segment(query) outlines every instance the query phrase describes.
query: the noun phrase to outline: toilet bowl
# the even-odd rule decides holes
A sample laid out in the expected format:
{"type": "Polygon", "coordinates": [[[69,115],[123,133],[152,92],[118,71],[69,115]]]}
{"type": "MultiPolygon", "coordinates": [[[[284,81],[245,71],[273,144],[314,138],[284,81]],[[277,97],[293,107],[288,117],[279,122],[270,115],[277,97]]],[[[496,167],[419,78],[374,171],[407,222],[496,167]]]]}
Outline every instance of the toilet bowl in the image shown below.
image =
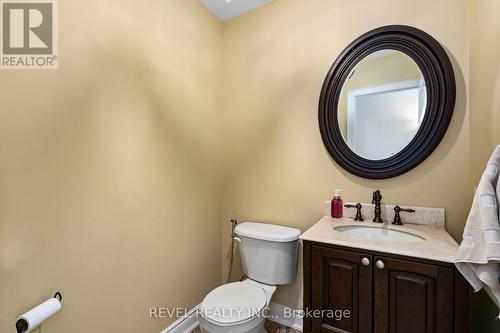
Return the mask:
{"type": "Polygon", "coordinates": [[[243,271],[248,278],[244,281],[225,284],[213,290],[206,296],[201,305],[198,318],[202,332],[207,333],[265,333],[264,322],[269,313],[269,306],[272,296],[279,285],[291,283],[296,277],[298,242],[301,231],[297,229],[269,224],[249,222],[245,222],[237,225],[234,230],[235,236],[239,243],[240,254],[243,271]]]}
{"type": "Polygon", "coordinates": [[[209,333],[265,333],[264,324],[265,320],[268,315],[268,308],[271,298],[277,287],[264,284],[248,279],[241,282],[228,283],[217,288],[212,291],[206,296],[201,305],[199,319],[200,325],[202,332],[209,333]]]}

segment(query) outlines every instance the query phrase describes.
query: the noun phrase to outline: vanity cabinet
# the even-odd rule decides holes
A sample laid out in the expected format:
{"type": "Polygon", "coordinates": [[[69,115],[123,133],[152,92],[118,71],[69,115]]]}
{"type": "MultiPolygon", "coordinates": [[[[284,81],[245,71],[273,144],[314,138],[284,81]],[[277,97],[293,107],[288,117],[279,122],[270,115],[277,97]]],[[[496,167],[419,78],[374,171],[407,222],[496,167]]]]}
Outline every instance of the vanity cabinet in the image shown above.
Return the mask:
{"type": "Polygon", "coordinates": [[[325,333],[335,332],[370,333],[467,333],[467,319],[468,309],[467,302],[468,288],[466,283],[451,263],[442,263],[395,255],[312,242],[304,240],[304,308],[308,310],[304,319],[304,332],[325,333]]]}

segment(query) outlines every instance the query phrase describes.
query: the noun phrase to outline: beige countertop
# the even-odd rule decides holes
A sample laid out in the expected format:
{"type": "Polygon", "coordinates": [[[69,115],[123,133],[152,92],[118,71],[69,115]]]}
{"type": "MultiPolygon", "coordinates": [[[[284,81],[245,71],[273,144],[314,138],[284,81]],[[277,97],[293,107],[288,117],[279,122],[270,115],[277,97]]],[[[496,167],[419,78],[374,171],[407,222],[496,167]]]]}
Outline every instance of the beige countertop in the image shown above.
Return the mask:
{"type": "Polygon", "coordinates": [[[351,218],[342,218],[338,219],[325,216],[301,235],[299,239],[356,248],[414,257],[444,262],[453,263],[458,249],[458,245],[442,226],[430,225],[411,224],[407,223],[402,226],[397,226],[390,223],[374,223],[369,221],[359,222],[355,221],[351,218]],[[414,234],[426,240],[419,242],[396,242],[377,239],[368,237],[348,235],[337,231],[333,228],[341,226],[362,226],[396,230],[414,234]]]}

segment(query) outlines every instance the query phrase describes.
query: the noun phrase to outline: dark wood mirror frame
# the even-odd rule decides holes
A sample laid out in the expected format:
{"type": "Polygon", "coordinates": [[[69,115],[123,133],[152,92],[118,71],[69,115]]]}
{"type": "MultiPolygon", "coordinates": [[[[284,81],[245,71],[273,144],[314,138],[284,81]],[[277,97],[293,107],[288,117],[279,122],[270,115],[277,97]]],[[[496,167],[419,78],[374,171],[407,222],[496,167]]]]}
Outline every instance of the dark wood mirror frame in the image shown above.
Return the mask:
{"type": "Polygon", "coordinates": [[[397,25],[391,25],[378,28],[364,34],[352,42],[340,55],[333,64],[328,73],[322,87],[319,104],[319,125],[322,139],[327,150],[334,160],[342,167],[351,173],[361,177],[373,179],[382,179],[398,176],[414,168],[426,159],[439,144],[446,132],[454,111],[456,90],[455,83],[455,78],[451,62],[442,46],[430,35],[414,27],[397,25]],[[420,127],[412,141],[402,150],[393,156],[380,160],[369,160],[362,157],[353,152],[344,140],[338,124],[337,113],[338,103],[343,85],[349,74],[358,62],[370,54],[383,49],[391,49],[403,52],[414,60],[419,67],[426,82],[427,96],[427,102],[425,114],[420,127]]]}

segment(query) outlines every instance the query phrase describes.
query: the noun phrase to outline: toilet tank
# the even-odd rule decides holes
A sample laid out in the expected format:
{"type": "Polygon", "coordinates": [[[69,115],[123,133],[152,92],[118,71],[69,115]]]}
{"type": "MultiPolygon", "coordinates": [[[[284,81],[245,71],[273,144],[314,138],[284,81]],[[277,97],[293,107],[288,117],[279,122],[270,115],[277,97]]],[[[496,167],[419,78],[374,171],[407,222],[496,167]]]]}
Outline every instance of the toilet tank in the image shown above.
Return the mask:
{"type": "Polygon", "coordinates": [[[296,276],[297,267],[298,239],[301,233],[299,229],[292,228],[269,224],[249,222],[244,222],[237,225],[234,232],[241,240],[239,245],[241,261],[243,270],[247,277],[262,283],[273,285],[287,284],[293,282],[296,276]]]}

